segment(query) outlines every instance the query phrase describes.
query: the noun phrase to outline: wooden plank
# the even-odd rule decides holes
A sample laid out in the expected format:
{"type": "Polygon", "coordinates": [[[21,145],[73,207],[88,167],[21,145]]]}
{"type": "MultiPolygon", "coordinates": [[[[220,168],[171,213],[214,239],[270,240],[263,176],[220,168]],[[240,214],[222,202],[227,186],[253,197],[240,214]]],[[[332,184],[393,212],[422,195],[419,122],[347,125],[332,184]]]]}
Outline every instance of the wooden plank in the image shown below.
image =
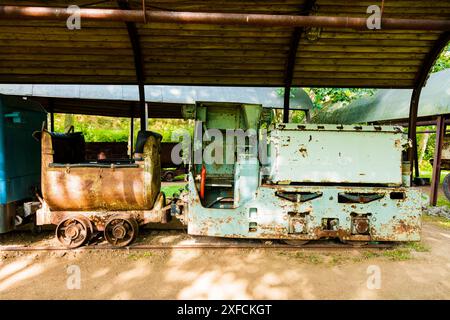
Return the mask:
{"type": "Polygon", "coordinates": [[[295,76],[297,79],[306,78],[308,79],[317,78],[346,79],[374,79],[372,80],[381,79],[386,79],[390,80],[401,79],[406,79],[410,80],[415,78],[416,73],[413,72],[409,73],[393,73],[373,72],[369,73],[361,72],[342,72],[344,71],[336,72],[315,72],[310,71],[306,72],[295,72],[295,76]]]}
{"type": "Polygon", "coordinates": [[[391,66],[393,65],[378,66],[362,65],[364,66],[356,65],[309,65],[297,64],[295,68],[296,72],[352,72],[377,73],[413,73],[415,74],[418,70],[418,66],[414,67],[406,66],[391,66]]]}
{"type": "Polygon", "coordinates": [[[31,61],[48,62],[46,61],[69,62],[78,62],[76,63],[88,62],[97,63],[97,62],[106,64],[111,63],[133,63],[132,56],[128,57],[124,56],[119,56],[112,54],[108,56],[104,55],[97,55],[83,54],[77,55],[55,54],[23,54],[19,53],[15,54],[2,54],[0,51],[0,61],[8,62],[6,61],[22,61],[24,62],[31,61]]]}
{"type": "Polygon", "coordinates": [[[325,31],[321,33],[320,38],[323,39],[331,39],[333,40],[340,39],[367,40],[367,39],[390,40],[430,40],[428,41],[436,40],[439,36],[439,34],[433,33],[390,33],[379,30],[380,31],[362,32],[337,32],[325,31]]]}
{"type": "Polygon", "coordinates": [[[412,88],[413,84],[413,80],[389,79],[345,79],[309,78],[294,78],[293,82],[293,86],[306,87],[331,87],[358,88],[412,88]]]}
{"type": "Polygon", "coordinates": [[[134,64],[132,60],[127,62],[122,61],[122,62],[117,61],[113,62],[108,60],[87,62],[88,61],[81,61],[77,60],[73,61],[60,61],[56,56],[54,61],[49,60],[45,61],[36,59],[32,60],[19,60],[21,61],[13,60],[3,60],[2,64],[11,68],[72,68],[105,69],[111,68],[116,69],[121,69],[134,70],[134,64]]]}
{"type": "Polygon", "coordinates": [[[190,49],[184,48],[181,50],[176,50],[165,48],[152,49],[150,48],[143,52],[144,56],[189,56],[198,59],[202,57],[266,57],[277,58],[286,56],[287,50],[270,49],[264,50],[249,50],[229,49],[231,48],[223,49],[212,49],[206,50],[197,48],[195,49],[190,49]]]}
{"type": "Polygon", "coordinates": [[[154,43],[142,42],[142,48],[146,50],[157,49],[208,49],[220,49],[255,50],[287,50],[289,45],[283,45],[281,44],[277,45],[254,43],[211,43],[206,42],[202,43],[194,43],[190,41],[178,41],[180,42],[164,43],[154,43]]]}
{"type": "Polygon", "coordinates": [[[25,41],[5,40],[0,41],[0,46],[7,47],[41,47],[50,48],[54,47],[59,48],[71,48],[75,51],[79,48],[99,48],[120,49],[127,48],[131,49],[130,43],[125,41],[121,42],[104,42],[98,41],[94,42],[84,41],[25,41]]]}
{"type": "Polygon", "coordinates": [[[333,58],[327,58],[311,58],[299,59],[296,65],[315,65],[328,66],[341,65],[376,66],[403,66],[416,67],[422,65],[422,59],[418,59],[414,60],[410,59],[409,60],[403,59],[378,59],[366,58],[368,59],[360,58],[349,59],[339,58],[341,59],[333,58]]]}
{"type": "Polygon", "coordinates": [[[289,38],[287,37],[266,38],[262,37],[255,38],[237,37],[187,37],[147,36],[145,37],[140,37],[140,40],[143,46],[150,46],[154,45],[163,46],[169,44],[177,44],[184,45],[188,44],[193,45],[214,45],[212,44],[226,46],[224,45],[244,44],[267,45],[289,45],[289,38]]]}
{"type": "Polygon", "coordinates": [[[279,31],[268,31],[264,30],[250,31],[246,29],[237,30],[229,31],[217,29],[209,30],[196,30],[174,29],[152,29],[142,28],[138,30],[142,37],[153,36],[159,36],[163,35],[168,36],[191,37],[236,37],[237,35],[240,37],[245,37],[260,38],[258,37],[271,38],[279,37],[281,38],[290,36],[289,30],[279,31]]]}
{"type": "Polygon", "coordinates": [[[135,76],[116,76],[118,75],[110,76],[103,75],[100,77],[96,76],[78,75],[69,75],[69,76],[61,74],[45,75],[16,75],[12,77],[8,74],[5,75],[0,73],[0,83],[7,84],[78,84],[82,83],[85,84],[132,84],[136,85],[135,76]]]}
{"type": "Polygon", "coordinates": [[[411,40],[389,39],[384,40],[376,39],[355,39],[357,40],[349,39],[320,39],[317,41],[312,42],[306,39],[302,39],[300,42],[300,51],[303,46],[307,46],[311,45],[318,46],[355,46],[362,47],[362,46],[373,47],[430,47],[434,44],[434,40],[411,40]]]}
{"type": "MultiPolygon", "coordinates": [[[[264,64],[273,65],[284,64],[283,58],[248,57],[240,56],[202,57],[200,62],[198,56],[179,56],[175,55],[171,56],[166,56],[162,55],[154,56],[151,55],[143,58],[144,62],[155,63],[194,63],[241,64],[264,64]]],[[[23,54],[0,54],[0,61],[28,61],[34,61],[45,62],[49,61],[68,62],[75,62],[79,63],[83,62],[116,63],[133,63],[132,57],[127,57],[112,55],[108,56],[102,55],[50,55],[41,54],[37,55],[23,54]]]]}
{"type": "Polygon", "coordinates": [[[133,58],[133,52],[129,49],[119,49],[117,48],[113,50],[109,48],[86,48],[60,47],[28,47],[12,46],[2,47],[0,42],[0,54],[22,54],[25,52],[29,52],[30,56],[41,54],[68,55],[75,57],[79,55],[99,55],[107,57],[111,55],[118,56],[122,56],[125,58],[129,57],[133,58]]]}
{"type": "MultiPolygon", "coordinates": [[[[95,76],[93,75],[102,76],[130,76],[135,77],[135,73],[134,69],[129,70],[123,69],[114,69],[109,68],[101,69],[97,68],[93,69],[89,69],[61,68],[11,68],[3,66],[0,66],[0,74],[19,75],[74,75],[74,76],[78,75],[95,76]]],[[[57,81],[56,79],[53,80],[57,81]]]]}
{"type": "Polygon", "coordinates": [[[32,41],[59,42],[79,42],[83,43],[88,42],[120,42],[126,44],[129,40],[128,35],[115,35],[113,32],[109,35],[87,35],[73,33],[61,34],[42,34],[20,33],[17,32],[13,33],[6,33],[0,32],[0,41],[13,41],[28,42],[32,41]]]}
{"type": "Polygon", "coordinates": [[[139,30],[147,29],[164,30],[200,30],[198,31],[207,30],[213,30],[233,32],[242,31],[259,32],[257,31],[266,32],[288,32],[293,29],[289,27],[268,27],[250,26],[228,25],[217,25],[195,24],[186,24],[164,23],[157,23],[151,22],[147,24],[138,24],[139,30]]]}
{"type": "Polygon", "coordinates": [[[391,46],[393,47],[375,46],[359,46],[355,45],[339,46],[338,45],[332,46],[319,46],[311,44],[307,45],[305,44],[302,48],[299,53],[302,51],[328,52],[344,52],[349,53],[353,52],[368,53],[372,52],[377,53],[426,53],[429,51],[429,47],[399,47],[391,46]]]}
{"type": "MultiPolygon", "coordinates": [[[[126,29],[112,28],[83,28],[74,30],[70,30],[65,27],[43,27],[40,25],[21,26],[19,25],[17,26],[1,26],[0,31],[0,33],[11,34],[9,33],[22,34],[27,34],[54,35],[62,35],[85,36],[103,36],[107,35],[116,36],[128,36],[126,29]]],[[[1,25],[1,19],[0,24],[1,25]]]]}
{"type": "Polygon", "coordinates": [[[262,64],[236,63],[232,64],[228,63],[223,64],[217,63],[169,63],[160,63],[145,63],[145,69],[150,72],[153,70],[183,70],[182,72],[202,70],[234,70],[238,72],[244,70],[267,71],[284,71],[284,64],[262,64]]]}
{"type": "Polygon", "coordinates": [[[304,59],[309,58],[339,59],[343,58],[354,59],[386,59],[387,62],[392,59],[399,60],[422,60],[426,57],[426,53],[409,53],[373,52],[368,53],[352,52],[342,52],[330,51],[326,52],[322,51],[318,52],[312,51],[300,51],[297,56],[304,59]]]}
{"type": "Polygon", "coordinates": [[[219,77],[221,78],[213,77],[199,77],[175,76],[171,77],[165,76],[146,76],[146,84],[154,84],[167,85],[171,84],[176,85],[210,85],[249,86],[282,86],[283,81],[282,77],[278,78],[259,78],[231,77],[219,77]]]}
{"type": "Polygon", "coordinates": [[[244,73],[239,70],[215,69],[176,69],[174,70],[161,68],[163,69],[146,69],[146,75],[150,77],[153,76],[178,76],[195,77],[199,76],[202,77],[206,76],[213,77],[217,77],[219,80],[222,76],[225,77],[240,77],[244,78],[251,77],[274,77],[278,78],[282,72],[278,71],[268,70],[246,70],[244,73]]]}

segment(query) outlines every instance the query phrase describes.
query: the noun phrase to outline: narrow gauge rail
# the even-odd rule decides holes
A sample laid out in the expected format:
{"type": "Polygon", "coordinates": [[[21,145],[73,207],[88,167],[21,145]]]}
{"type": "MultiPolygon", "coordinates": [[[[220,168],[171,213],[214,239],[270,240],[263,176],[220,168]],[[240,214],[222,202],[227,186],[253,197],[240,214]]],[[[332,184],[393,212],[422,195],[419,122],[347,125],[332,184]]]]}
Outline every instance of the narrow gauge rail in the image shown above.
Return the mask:
{"type": "Polygon", "coordinates": [[[59,251],[112,250],[166,250],[189,249],[271,249],[294,250],[306,249],[311,250],[317,249],[321,250],[328,249],[326,250],[333,249],[338,250],[359,248],[368,249],[388,249],[399,245],[395,243],[369,244],[362,246],[355,246],[351,244],[339,243],[316,243],[318,242],[299,245],[280,244],[276,243],[272,244],[258,243],[235,243],[231,244],[225,243],[208,243],[186,244],[164,245],[159,244],[151,245],[139,245],[137,244],[124,247],[117,247],[107,244],[102,244],[86,246],[73,249],[70,249],[63,246],[27,246],[23,245],[17,246],[0,246],[0,252],[28,252],[51,251],[59,251]]]}

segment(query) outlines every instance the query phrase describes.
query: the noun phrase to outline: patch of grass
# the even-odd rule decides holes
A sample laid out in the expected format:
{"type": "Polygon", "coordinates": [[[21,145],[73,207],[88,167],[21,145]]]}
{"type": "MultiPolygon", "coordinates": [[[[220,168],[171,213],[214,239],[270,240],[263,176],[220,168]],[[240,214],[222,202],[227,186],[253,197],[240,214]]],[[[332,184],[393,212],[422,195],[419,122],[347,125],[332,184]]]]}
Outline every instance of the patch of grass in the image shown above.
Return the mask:
{"type": "Polygon", "coordinates": [[[284,256],[285,256],[289,259],[293,259],[300,260],[301,263],[318,264],[324,263],[324,257],[321,255],[314,253],[306,253],[302,251],[298,251],[293,253],[291,252],[280,252],[277,254],[284,256]]]}
{"type": "Polygon", "coordinates": [[[412,258],[411,254],[411,250],[408,248],[401,247],[399,248],[393,249],[389,249],[382,252],[382,256],[387,258],[393,261],[404,261],[408,260],[412,258]]]}
{"type": "Polygon", "coordinates": [[[439,197],[438,195],[437,206],[445,206],[450,207],[450,201],[444,196],[440,195],[439,197]]]}
{"type": "Polygon", "coordinates": [[[450,219],[447,219],[443,217],[439,217],[426,215],[422,215],[422,220],[426,222],[430,222],[435,224],[446,229],[450,229],[450,219]]]}
{"type": "Polygon", "coordinates": [[[340,265],[344,263],[344,262],[348,260],[343,256],[340,254],[332,254],[330,263],[333,265],[340,265]]]}
{"type": "Polygon", "coordinates": [[[151,252],[146,251],[144,252],[134,253],[134,252],[129,254],[127,258],[134,261],[137,261],[144,258],[148,258],[153,256],[153,253],[151,252]]]}
{"type": "Polygon", "coordinates": [[[174,193],[180,193],[179,189],[183,189],[185,184],[181,184],[161,186],[161,190],[166,196],[167,197],[172,197],[174,193]]]}
{"type": "MultiPolygon", "coordinates": [[[[420,177],[427,178],[429,178],[431,180],[432,171],[422,170],[420,172],[420,177]]],[[[445,177],[449,172],[450,171],[442,170],[441,169],[440,178],[441,185],[445,177]]]]}
{"type": "Polygon", "coordinates": [[[410,242],[406,244],[405,243],[405,247],[409,248],[417,252],[429,252],[430,250],[430,248],[426,245],[420,242],[410,242]]]}
{"type": "Polygon", "coordinates": [[[319,264],[323,262],[323,257],[319,255],[315,254],[312,254],[308,256],[308,261],[313,264],[319,264]]]}
{"type": "Polygon", "coordinates": [[[379,257],[381,256],[380,252],[376,251],[364,251],[363,253],[362,251],[363,258],[367,260],[368,259],[379,257]]]}

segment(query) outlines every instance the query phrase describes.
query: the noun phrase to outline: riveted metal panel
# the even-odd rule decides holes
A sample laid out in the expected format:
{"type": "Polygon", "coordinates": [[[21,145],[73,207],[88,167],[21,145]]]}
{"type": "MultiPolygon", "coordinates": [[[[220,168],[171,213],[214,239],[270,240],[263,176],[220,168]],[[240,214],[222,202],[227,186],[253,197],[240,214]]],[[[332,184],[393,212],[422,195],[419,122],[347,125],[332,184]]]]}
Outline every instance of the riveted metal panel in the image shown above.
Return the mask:
{"type": "Polygon", "coordinates": [[[303,125],[287,124],[277,126],[270,134],[270,152],[271,156],[270,175],[269,179],[275,183],[287,184],[295,182],[306,183],[368,184],[396,185],[400,187],[402,183],[401,166],[402,152],[408,141],[401,132],[400,128],[389,127],[350,126],[328,125],[303,125]]]}

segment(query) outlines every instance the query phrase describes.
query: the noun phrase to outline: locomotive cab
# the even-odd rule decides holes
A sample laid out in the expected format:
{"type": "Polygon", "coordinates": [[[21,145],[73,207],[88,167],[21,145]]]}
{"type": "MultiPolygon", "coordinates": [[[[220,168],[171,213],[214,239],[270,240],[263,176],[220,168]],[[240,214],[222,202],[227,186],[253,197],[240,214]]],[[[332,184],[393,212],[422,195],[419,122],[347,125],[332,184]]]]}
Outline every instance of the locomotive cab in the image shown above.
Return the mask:
{"type": "Polygon", "coordinates": [[[400,127],[379,126],[300,124],[289,123],[277,124],[270,120],[261,105],[210,103],[198,103],[195,115],[198,124],[193,140],[194,152],[190,173],[188,190],[180,198],[180,209],[175,212],[188,227],[188,233],[194,235],[237,238],[276,239],[304,241],[335,238],[345,242],[366,243],[370,241],[420,241],[422,202],[420,192],[409,187],[409,180],[402,173],[402,154],[409,144],[400,127]],[[238,147],[230,136],[240,130],[247,132],[248,142],[238,147]],[[212,162],[206,158],[210,153],[214,154],[212,162]],[[230,154],[232,162],[226,162],[230,154]]]}

